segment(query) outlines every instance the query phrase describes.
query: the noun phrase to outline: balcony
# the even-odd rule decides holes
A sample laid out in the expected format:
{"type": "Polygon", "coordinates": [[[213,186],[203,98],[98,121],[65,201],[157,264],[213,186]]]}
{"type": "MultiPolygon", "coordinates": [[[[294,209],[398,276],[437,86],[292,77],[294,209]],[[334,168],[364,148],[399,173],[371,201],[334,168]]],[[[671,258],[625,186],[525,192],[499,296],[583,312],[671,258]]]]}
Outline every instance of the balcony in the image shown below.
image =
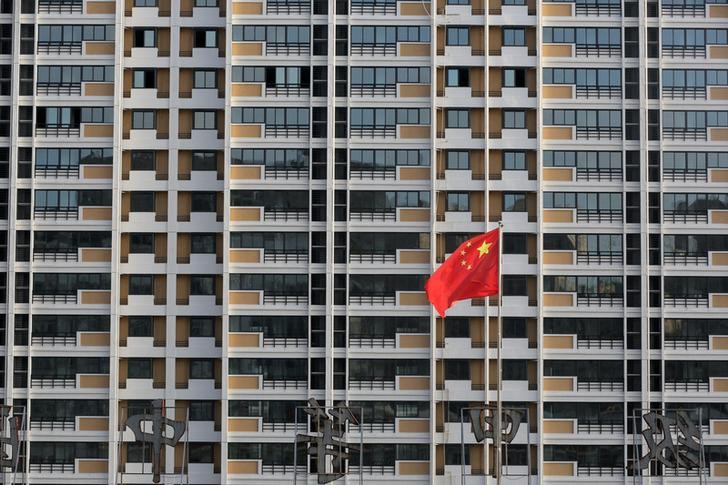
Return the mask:
{"type": "Polygon", "coordinates": [[[310,2],[306,1],[288,0],[289,1],[268,0],[266,3],[266,14],[279,15],[295,15],[310,14],[311,10],[310,2]]]}
{"type": "Polygon", "coordinates": [[[593,294],[577,293],[577,306],[602,307],[623,307],[623,300],[622,296],[616,296],[600,294],[593,294]]]}
{"type": "Polygon", "coordinates": [[[709,308],[709,297],[704,295],[694,295],[678,296],[664,295],[663,302],[664,307],[677,308],[709,308]]]}
{"type": "Polygon", "coordinates": [[[670,223],[681,223],[685,224],[694,223],[708,223],[708,211],[701,211],[669,210],[665,209],[663,212],[663,222],[670,223]]]}
{"type": "Polygon", "coordinates": [[[663,264],[667,265],[684,266],[708,266],[708,253],[686,252],[663,252],[663,264]]]}
{"type": "Polygon", "coordinates": [[[381,379],[371,380],[359,380],[350,378],[349,383],[348,390],[394,390],[396,387],[396,382],[394,379],[390,380],[381,379]]]}

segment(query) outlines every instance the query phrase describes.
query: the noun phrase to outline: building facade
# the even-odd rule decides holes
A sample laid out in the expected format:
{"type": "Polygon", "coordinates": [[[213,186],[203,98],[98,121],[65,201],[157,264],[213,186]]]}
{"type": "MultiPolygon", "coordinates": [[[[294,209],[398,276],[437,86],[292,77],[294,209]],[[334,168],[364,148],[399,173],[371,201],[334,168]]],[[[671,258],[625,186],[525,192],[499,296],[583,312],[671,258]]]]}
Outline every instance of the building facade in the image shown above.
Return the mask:
{"type": "MultiPolygon", "coordinates": [[[[328,405],[347,403],[363,413],[349,437],[365,442],[363,458],[351,458],[349,483],[392,484],[495,484],[493,445],[476,441],[468,423],[461,424],[462,409],[495,402],[498,391],[497,353],[498,313],[502,312],[502,405],[524,409],[522,428],[502,452],[507,483],[633,483],[632,464],[648,452],[640,409],[684,410],[702,433],[706,482],[728,480],[728,8],[724,0],[627,1],[443,0],[0,0],[0,195],[3,323],[1,368],[4,400],[22,420],[18,467],[4,468],[4,484],[153,483],[150,443],[138,443],[124,421],[161,403],[163,416],[187,423],[184,438],[161,451],[161,481],[168,484],[270,484],[302,482],[313,466],[303,453],[294,457],[294,435],[306,429],[298,408],[311,398],[328,405]],[[503,221],[503,306],[494,298],[460,303],[442,320],[434,314],[422,290],[428,275],[467,238],[496,226],[503,221]]],[[[699,483],[698,472],[650,464],[641,483],[699,483]]]]}

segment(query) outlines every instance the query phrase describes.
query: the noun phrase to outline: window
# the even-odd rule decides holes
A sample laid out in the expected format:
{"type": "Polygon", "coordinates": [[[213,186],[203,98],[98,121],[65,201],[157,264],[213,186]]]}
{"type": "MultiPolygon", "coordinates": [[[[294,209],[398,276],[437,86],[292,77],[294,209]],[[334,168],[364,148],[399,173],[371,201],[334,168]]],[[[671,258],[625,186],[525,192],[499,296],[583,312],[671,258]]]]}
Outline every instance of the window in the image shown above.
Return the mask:
{"type": "Polygon", "coordinates": [[[157,5],[157,0],[134,0],[134,7],[156,7],[157,5]]]}
{"type": "Polygon", "coordinates": [[[152,317],[148,316],[130,316],[128,319],[128,337],[153,337],[153,330],[152,317]]]}
{"type": "Polygon", "coordinates": [[[215,254],[216,244],[216,234],[192,233],[191,236],[191,253],[196,254],[215,254]]]}
{"type": "Polygon", "coordinates": [[[218,5],[218,0],[195,0],[195,7],[217,7],[218,5]]]}
{"type": "MultiPolygon", "coordinates": [[[[19,94],[22,96],[30,96],[34,94],[34,85],[33,81],[34,77],[34,69],[32,65],[20,65],[19,94]]],[[[38,68],[40,69],[40,65],[38,68]]]]}
{"type": "Polygon", "coordinates": [[[216,130],[216,111],[195,111],[193,119],[193,129],[202,130],[216,130]]]}
{"type": "Polygon", "coordinates": [[[189,337],[214,337],[214,317],[190,317],[190,324],[189,337]]]}
{"type": "Polygon", "coordinates": [[[446,45],[451,46],[469,46],[469,27],[446,27],[446,45]]]}
{"type": "Polygon", "coordinates": [[[130,192],[130,212],[154,212],[154,192],[133,191],[135,192],[130,192]]]}
{"type": "Polygon", "coordinates": [[[503,111],[503,129],[522,129],[526,128],[526,112],[523,110],[511,110],[507,109],[503,111]]]}
{"type": "Polygon", "coordinates": [[[153,294],[153,275],[129,275],[129,295],[149,295],[153,294]]]}
{"type": "Polygon", "coordinates": [[[470,361],[465,359],[446,359],[444,362],[444,380],[470,380],[470,361]]]}
{"type": "Polygon", "coordinates": [[[446,170],[470,170],[470,151],[446,151],[446,170]]]}
{"type": "Polygon", "coordinates": [[[189,421],[214,421],[214,401],[189,401],[189,421]]]}
{"type": "Polygon", "coordinates": [[[217,171],[217,152],[192,152],[192,163],[191,167],[193,171],[217,171]]]}
{"type": "Polygon", "coordinates": [[[194,70],[194,77],[193,88],[198,89],[213,89],[217,88],[217,74],[215,70],[194,70]]]}
{"type": "Polygon", "coordinates": [[[142,89],[149,89],[156,88],[156,69],[134,69],[132,75],[132,87],[142,89]]]}
{"type": "Polygon", "coordinates": [[[464,67],[462,68],[446,68],[446,87],[469,87],[470,83],[469,68],[464,67]]]}
{"type": "Polygon", "coordinates": [[[196,30],[194,34],[194,48],[217,48],[217,30],[196,30]]]}
{"type": "Polygon", "coordinates": [[[527,276],[504,275],[502,279],[503,279],[503,296],[528,296],[527,287],[527,276]]]}
{"type": "Polygon", "coordinates": [[[526,153],[522,151],[503,151],[503,170],[526,170],[526,153]]]}
{"type": "Polygon", "coordinates": [[[152,359],[131,358],[127,360],[128,367],[127,372],[128,378],[133,379],[152,379],[152,359]]]}
{"type": "Polygon", "coordinates": [[[527,210],[526,194],[520,193],[511,193],[505,192],[503,195],[503,212],[526,212],[527,210]]]}
{"type": "Polygon", "coordinates": [[[131,152],[131,170],[151,171],[155,171],[155,153],[152,151],[143,151],[135,150],[131,152]]]}
{"type": "Polygon", "coordinates": [[[132,254],[150,254],[154,253],[154,233],[131,233],[129,236],[129,252],[132,254]]]}
{"type": "Polygon", "coordinates": [[[446,211],[466,212],[470,211],[469,198],[469,193],[465,192],[448,192],[446,202],[446,211]]]}
{"type": "Polygon", "coordinates": [[[503,46],[526,46],[526,29],[523,27],[503,27],[503,46]]]}
{"type": "Polygon", "coordinates": [[[18,123],[18,137],[28,137],[33,136],[33,106],[19,106],[18,123]]]}
{"type": "Polygon", "coordinates": [[[23,55],[31,55],[34,53],[35,41],[35,26],[32,24],[21,24],[20,33],[20,53],[23,55]]]}
{"type": "Polygon", "coordinates": [[[211,296],[215,295],[215,287],[214,276],[210,275],[191,275],[190,291],[190,295],[197,296],[211,296]]]}
{"type": "Polygon", "coordinates": [[[470,111],[467,109],[448,109],[447,112],[446,124],[446,128],[453,129],[466,129],[470,127],[470,111]]]}
{"type": "Polygon", "coordinates": [[[527,254],[527,242],[528,238],[527,234],[505,233],[503,235],[503,254],[527,254]]]}
{"type": "Polygon", "coordinates": [[[138,110],[134,110],[132,113],[132,124],[131,128],[137,130],[150,130],[155,129],[155,111],[151,110],[146,110],[142,111],[138,110]]]}
{"type": "Polygon", "coordinates": [[[470,338],[470,323],[468,318],[451,317],[446,320],[444,325],[445,327],[445,338],[470,338]]]}
{"type": "Polygon", "coordinates": [[[526,87],[526,68],[503,68],[503,78],[502,82],[504,87],[526,87]]]}
{"type": "Polygon", "coordinates": [[[156,29],[143,29],[139,28],[133,30],[133,47],[138,48],[151,48],[156,47],[156,40],[157,34],[156,29]]]}
{"type": "Polygon", "coordinates": [[[216,202],[217,198],[215,192],[191,192],[191,212],[216,212],[216,202]]]}
{"type": "Polygon", "coordinates": [[[189,364],[189,375],[190,379],[214,379],[214,361],[210,359],[190,359],[189,364]]]}

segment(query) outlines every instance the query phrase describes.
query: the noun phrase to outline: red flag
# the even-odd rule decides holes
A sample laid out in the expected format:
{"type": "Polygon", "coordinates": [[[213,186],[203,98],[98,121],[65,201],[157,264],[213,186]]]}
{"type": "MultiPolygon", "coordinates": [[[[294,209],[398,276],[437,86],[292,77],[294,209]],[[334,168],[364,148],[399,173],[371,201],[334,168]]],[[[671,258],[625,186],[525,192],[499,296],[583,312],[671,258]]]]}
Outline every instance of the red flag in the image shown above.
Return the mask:
{"type": "Polygon", "coordinates": [[[466,299],[496,295],[499,291],[499,228],[473,238],[460,245],[457,249],[426,282],[425,287],[428,299],[441,316],[445,317],[445,311],[452,306],[454,302],[466,299]]]}

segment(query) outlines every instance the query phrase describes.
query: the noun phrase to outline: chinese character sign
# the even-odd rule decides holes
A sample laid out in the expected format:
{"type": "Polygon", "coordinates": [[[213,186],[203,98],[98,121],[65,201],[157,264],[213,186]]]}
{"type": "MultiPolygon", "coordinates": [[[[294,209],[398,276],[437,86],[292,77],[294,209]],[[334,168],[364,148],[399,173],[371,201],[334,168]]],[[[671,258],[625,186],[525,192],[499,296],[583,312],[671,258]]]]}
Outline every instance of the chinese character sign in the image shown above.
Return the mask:
{"type": "Polygon", "coordinates": [[[17,464],[19,451],[19,439],[20,417],[14,416],[9,416],[10,412],[10,406],[0,406],[0,470],[8,469],[13,470],[17,464]]]}
{"type": "Polygon", "coordinates": [[[162,415],[162,404],[160,400],[154,400],[152,408],[152,414],[139,414],[127,417],[125,425],[133,431],[136,442],[147,443],[151,444],[153,483],[160,483],[161,467],[161,451],[163,445],[174,447],[185,432],[186,428],[185,422],[177,421],[167,418],[162,415]],[[171,437],[166,433],[167,427],[171,427],[172,432],[171,437]],[[152,432],[144,431],[148,429],[152,432]]]}
{"type": "Polygon", "coordinates": [[[349,407],[341,406],[327,409],[319,405],[315,399],[311,398],[308,402],[309,406],[304,408],[304,412],[311,417],[312,423],[315,423],[315,433],[309,434],[296,434],[296,444],[301,443],[307,444],[307,454],[315,458],[319,484],[324,484],[335,481],[346,475],[348,461],[353,453],[358,453],[360,448],[344,440],[343,436],[346,431],[348,422],[359,423],[349,407]],[[330,466],[326,465],[330,460],[330,466]]]}
{"type": "Polygon", "coordinates": [[[681,468],[688,469],[702,468],[701,445],[701,432],[685,412],[678,411],[672,416],[665,416],[653,410],[641,416],[648,427],[641,432],[649,451],[632,466],[636,469],[646,469],[652,459],[668,468],[675,469],[681,468]],[[671,429],[675,429],[674,437],[671,429]]]}
{"type": "MultiPolygon", "coordinates": [[[[495,430],[495,421],[496,409],[488,406],[483,408],[472,408],[468,409],[472,430],[477,442],[482,442],[486,439],[494,440],[495,430]]],[[[522,413],[518,411],[510,409],[502,409],[501,420],[501,442],[508,444],[512,442],[519,430],[522,419],[522,413]]]]}

